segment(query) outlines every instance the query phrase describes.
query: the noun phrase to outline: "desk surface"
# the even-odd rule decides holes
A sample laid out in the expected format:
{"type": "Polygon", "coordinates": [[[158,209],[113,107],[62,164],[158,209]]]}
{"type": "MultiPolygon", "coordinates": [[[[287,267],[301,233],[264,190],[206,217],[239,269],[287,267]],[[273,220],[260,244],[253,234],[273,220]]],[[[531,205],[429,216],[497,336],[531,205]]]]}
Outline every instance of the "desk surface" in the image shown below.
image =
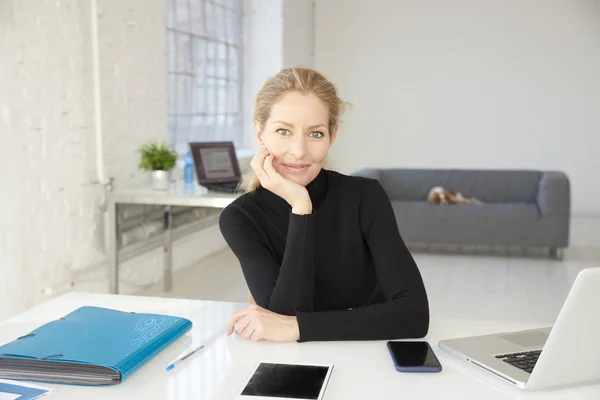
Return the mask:
{"type": "Polygon", "coordinates": [[[143,204],[205,207],[224,208],[240,195],[221,192],[211,191],[195,183],[192,185],[187,186],[180,182],[170,184],[169,189],[164,191],[154,190],[149,186],[128,189],[116,190],[109,194],[109,201],[125,204],[143,204]]]}
{"type": "Polygon", "coordinates": [[[273,343],[268,342],[252,343],[235,336],[227,337],[223,331],[231,311],[246,305],[233,303],[81,293],[68,293],[12,318],[0,324],[0,343],[8,342],[44,323],[62,316],[80,306],[91,305],[130,311],[161,313],[185,317],[193,320],[194,326],[191,332],[160,354],[121,385],[108,387],[80,387],[44,384],[57,389],[46,398],[59,399],[170,399],[174,400],[199,399],[234,399],[240,392],[260,360],[329,364],[334,364],[334,369],[325,396],[325,400],[350,399],[484,399],[488,400],[509,399],[598,399],[600,385],[585,386],[541,392],[524,392],[450,357],[436,346],[439,340],[453,337],[538,327],[534,325],[501,322],[451,319],[445,320],[433,320],[427,340],[431,343],[443,366],[443,372],[435,374],[403,374],[395,370],[384,341],[345,342],[273,343]],[[166,366],[175,358],[200,343],[205,343],[207,347],[169,372],[165,371],[166,366]]]}

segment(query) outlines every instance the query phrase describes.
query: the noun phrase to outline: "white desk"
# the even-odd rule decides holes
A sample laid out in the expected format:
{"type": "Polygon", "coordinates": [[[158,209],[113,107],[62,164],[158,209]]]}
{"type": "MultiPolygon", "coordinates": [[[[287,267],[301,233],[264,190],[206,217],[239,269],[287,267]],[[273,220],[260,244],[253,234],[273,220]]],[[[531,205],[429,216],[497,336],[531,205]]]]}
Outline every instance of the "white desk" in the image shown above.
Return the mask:
{"type": "Polygon", "coordinates": [[[464,335],[492,333],[501,330],[524,329],[538,326],[512,323],[468,320],[433,320],[427,340],[431,343],[443,366],[443,372],[435,374],[403,374],[395,370],[384,341],[346,342],[274,343],[269,342],[251,343],[236,336],[228,337],[223,333],[231,311],[246,305],[240,304],[187,300],[94,294],[69,293],[39,306],[0,324],[0,343],[8,342],[44,323],[58,318],[83,305],[103,306],[128,311],[161,313],[185,317],[193,321],[194,327],[190,333],[167,349],[135,373],[121,385],[108,387],[81,387],[44,384],[57,389],[47,398],[58,399],[159,399],[164,400],[233,399],[239,394],[257,363],[262,360],[334,364],[334,369],[325,396],[325,400],[446,399],[482,399],[489,400],[512,399],[576,400],[599,399],[600,385],[593,385],[539,392],[525,392],[451,358],[436,346],[439,340],[464,335]],[[206,344],[206,348],[167,373],[164,368],[190,346],[196,346],[201,343],[206,344]]]}
{"type": "Polygon", "coordinates": [[[109,284],[110,292],[118,295],[119,287],[118,208],[120,204],[161,205],[165,207],[165,217],[164,221],[165,230],[163,242],[164,250],[164,283],[166,292],[171,291],[172,281],[172,217],[171,210],[173,206],[224,208],[239,195],[210,191],[196,184],[187,187],[181,183],[173,183],[167,191],[157,191],[149,187],[114,191],[108,195],[108,205],[109,223],[108,230],[110,240],[108,252],[109,256],[109,284]]]}

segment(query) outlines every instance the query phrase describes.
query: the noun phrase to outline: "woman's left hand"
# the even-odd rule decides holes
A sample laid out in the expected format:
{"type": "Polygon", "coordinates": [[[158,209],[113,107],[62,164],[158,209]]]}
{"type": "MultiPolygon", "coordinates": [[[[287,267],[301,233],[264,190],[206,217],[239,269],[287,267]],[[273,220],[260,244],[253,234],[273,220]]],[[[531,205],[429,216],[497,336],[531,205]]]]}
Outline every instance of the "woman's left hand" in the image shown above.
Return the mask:
{"type": "Polygon", "coordinates": [[[253,305],[245,309],[234,312],[231,317],[227,327],[227,334],[230,335],[235,332],[244,338],[255,342],[263,340],[279,342],[290,342],[299,340],[299,329],[297,320],[295,316],[287,316],[278,314],[256,305],[253,305]]]}

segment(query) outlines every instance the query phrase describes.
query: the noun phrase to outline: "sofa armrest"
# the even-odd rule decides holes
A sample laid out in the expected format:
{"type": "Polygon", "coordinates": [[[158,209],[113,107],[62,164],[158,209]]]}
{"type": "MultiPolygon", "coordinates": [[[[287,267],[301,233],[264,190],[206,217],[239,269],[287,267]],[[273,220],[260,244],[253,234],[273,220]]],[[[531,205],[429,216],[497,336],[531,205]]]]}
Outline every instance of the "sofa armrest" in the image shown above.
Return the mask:
{"type": "Polygon", "coordinates": [[[362,169],[357,171],[352,174],[354,176],[358,176],[380,180],[381,174],[381,173],[380,169],[372,168],[364,168],[362,169]]]}
{"type": "Polygon", "coordinates": [[[570,183],[566,174],[562,172],[552,171],[544,172],[540,180],[537,201],[540,212],[543,217],[563,217],[570,218],[571,201],[570,196],[570,183]]]}

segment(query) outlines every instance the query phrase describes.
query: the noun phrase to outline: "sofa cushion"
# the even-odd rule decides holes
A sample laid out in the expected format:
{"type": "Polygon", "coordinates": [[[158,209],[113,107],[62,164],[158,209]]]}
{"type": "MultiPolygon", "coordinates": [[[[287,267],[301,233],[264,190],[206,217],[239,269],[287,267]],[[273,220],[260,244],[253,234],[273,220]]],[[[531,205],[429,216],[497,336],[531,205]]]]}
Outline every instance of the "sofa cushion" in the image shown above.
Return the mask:
{"type": "MultiPolygon", "coordinates": [[[[489,244],[506,245],[537,244],[532,242],[532,231],[544,227],[539,224],[540,217],[536,203],[517,203],[470,205],[434,205],[426,202],[398,201],[391,201],[401,235],[406,242],[413,243],[443,243],[467,245],[482,245],[489,244]]],[[[544,234],[540,232],[539,241],[543,244],[544,234]]]]}
{"type": "Polygon", "coordinates": [[[474,197],[486,203],[535,203],[537,194],[539,190],[539,183],[542,175],[542,171],[496,170],[464,170],[456,169],[452,170],[424,169],[395,169],[381,169],[380,181],[391,200],[408,201],[426,201],[429,191],[436,186],[441,186],[448,190],[460,192],[469,197],[474,197]]]}

